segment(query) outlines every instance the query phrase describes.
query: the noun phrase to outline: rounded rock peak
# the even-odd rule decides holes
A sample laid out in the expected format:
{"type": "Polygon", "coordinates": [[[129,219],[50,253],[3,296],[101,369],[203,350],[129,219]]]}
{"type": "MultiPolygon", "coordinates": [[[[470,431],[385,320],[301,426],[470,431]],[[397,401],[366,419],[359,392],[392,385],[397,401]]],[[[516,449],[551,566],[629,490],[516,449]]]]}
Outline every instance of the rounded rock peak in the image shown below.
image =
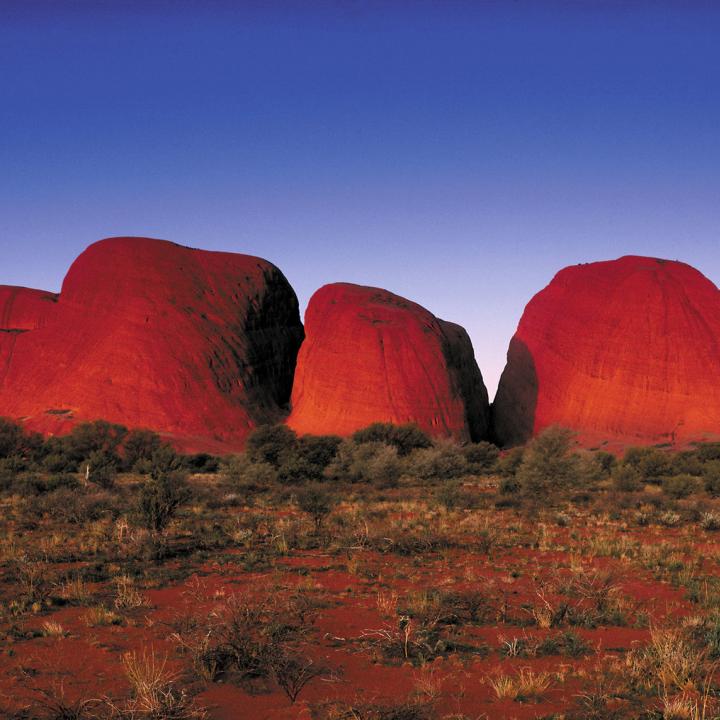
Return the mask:
{"type": "Polygon", "coordinates": [[[156,429],[185,449],[237,450],[243,446],[246,435],[259,423],[281,421],[286,414],[297,353],[303,334],[296,295],[282,273],[272,264],[255,256],[192,249],[164,240],[119,236],[93,243],[74,261],[67,274],[50,324],[19,336],[4,352],[7,359],[0,380],[0,415],[25,418],[28,427],[48,433],[63,432],[74,422],[102,419],[130,426],[156,429]]]}
{"type": "Polygon", "coordinates": [[[335,283],[321,287],[311,298],[305,316],[305,339],[298,357],[288,424],[300,433],[347,435],[374,422],[415,423],[432,435],[479,439],[487,433],[488,411],[487,396],[468,336],[456,326],[446,324],[420,305],[384,289],[347,283],[335,283]]]}
{"type": "Polygon", "coordinates": [[[508,359],[493,407],[494,431],[499,441],[507,445],[522,442],[551,424],[562,425],[577,430],[588,445],[612,439],[628,443],[680,442],[720,436],[720,290],[694,267],[681,262],[633,255],[610,260],[563,268],[528,304],[508,349],[508,359]]]}

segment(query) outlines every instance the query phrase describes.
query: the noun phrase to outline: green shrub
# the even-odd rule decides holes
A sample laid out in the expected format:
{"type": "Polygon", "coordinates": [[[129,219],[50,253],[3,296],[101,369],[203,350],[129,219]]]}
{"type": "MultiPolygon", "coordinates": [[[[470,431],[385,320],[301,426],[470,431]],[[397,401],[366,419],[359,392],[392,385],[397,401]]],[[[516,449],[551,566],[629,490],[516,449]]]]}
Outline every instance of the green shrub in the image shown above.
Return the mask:
{"type": "Polygon", "coordinates": [[[523,447],[516,447],[507,451],[501,455],[497,463],[497,472],[504,478],[514,478],[519,468],[523,461],[525,451],[523,447]]]}
{"type": "Polygon", "coordinates": [[[431,447],[432,443],[427,434],[414,424],[397,425],[390,423],[381,423],[377,422],[357,431],[352,436],[353,441],[358,445],[368,443],[384,443],[395,447],[400,457],[408,455],[414,450],[431,447]]]}
{"type": "Polygon", "coordinates": [[[720,443],[716,442],[710,443],[697,443],[694,452],[701,462],[705,463],[711,461],[720,461],[720,443]]]}
{"type": "Polygon", "coordinates": [[[169,444],[162,444],[154,450],[147,464],[147,471],[153,480],[157,480],[169,475],[182,475],[183,459],[169,444]]]}
{"type": "Polygon", "coordinates": [[[330,513],[337,503],[336,497],[330,493],[327,489],[319,485],[305,487],[297,494],[297,502],[300,509],[309,514],[312,518],[315,525],[316,531],[319,531],[325,519],[330,513]]]}
{"type": "Polygon", "coordinates": [[[615,467],[612,474],[613,485],[617,489],[624,492],[634,492],[643,489],[643,478],[641,473],[637,467],[627,464],[622,464],[615,467]]]}
{"type": "Polygon", "coordinates": [[[160,436],[155,432],[145,429],[133,429],[128,432],[124,439],[122,447],[123,464],[126,470],[138,472],[143,470],[145,466],[137,467],[143,463],[148,463],[151,459],[154,452],[161,446],[162,442],[160,436]]]}
{"type": "Polygon", "coordinates": [[[617,459],[614,454],[602,450],[594,452],[594,457],[597,464],[603,477],[610,477],[617,465],[617,459]]]}
{"type": "Polygon", "coordinates": [[[336,436],[309,436],[299,438],[295,446],[284,453],[284,459],[278,470],[278,479],[284,483],[294,483],[317,482],[323,479],[325,470],[336,456],[342,440],[336,436]]]}
{"type": "Polygon", "coordinates": [[[623,464],[632,466],[639,471],[645,483],[661,484],[663,478],[674,473],[672,459],[670,455],[666,452],[657,448],[649,447],[636,448],[627,448],[623,458],[623,464]]]}
{"type": "Polygon", "coordinates": [[[459,483],[449,482],[444,484],[436,491],[435,496],[438,502],[448,511],[454,510],[462,504],[463,498],[459,483]]]}
{"type": "Polygon", "coordinates": [[[138,509],[142,525],[154,535],[159,535],[165,530],[174,517],[179,507],[189,499],[190,493],[183,474],[178,472],[173,472],[154,477],[142,486],[138,500],[138,509]]]}
{"type": "Polygon", "coordinates": [[[253,462],[244,454],[230,456],[223,461],[223,472],[230,482],[249,490],[266,488],[277,481],[278,470],[268,463],[262,462],[253,462]]]}
{"type": "Polygon", "coordinates": [[[678,475],[666,477],[662,480],[662,489],[665,494],[676,499],[687,497],[698,489],[698,479],[688,474],[682,474],[678,475]]]}
{"type": "Polygon", "coordinates": [[[407,462],[408,472],[423,480],[449,480],[467,475],[469,471],[466,457],[459,447],[451,443],[438,443],[432,447],[415,450],[409,457],[407,462]]]}
{"type": "Polygon", "coordinates": [[[357,445],[351,440],[345,440],[340,445],[336,456],[326,470],[325,476],[335,480],[357,483],[362,482],[371,483],[383,488],[394,487],[397,483],[403,471],[403,464],[395,447],[381,442],[369,442],[357,445]]]}
{"type": "Polygon", "coordinates": [[[111,488],[113,485],[118,472],[118,468],[120,464],[120,460],[118,456],[112,453],[101,450],[96,450],[81,464],[79,469],[81,473],[85,473],[88,479],[92,482],[104,488],[111,488]]]}
{"type": "Polygon", "coordinates": [[[462,452],[465,458],[470,473],[480,475],[489,475],[496,471],[496,467],[500,456],[500,449],[492,443],[481,441],[482,442],[468,444],[462,448],[462,452]]]}
{"type": "Polygon", "coordinates": [[[216,473],[220,466],[220,462],[218,458],[208,453],[196,453],[194,454],[183,456],[183,465],[190,473],[204,473],[209,474],[216,473]]]}
{"type": "Polygon", "coordinates": [[[578,457],[570,453],[573,436],[572,431],[556,426],[550,426],[533,439],[526,449],[522,462],[517,470],[516,476],[519,483],[521,492],[525,497],[536,501],[542,499],[545,504],[552,503],[559,492],[568,490],[577,483],[578,457]]]}
{"type": "Polygon", "coordinates": [[[704,463],[702,474],[706,492],[715,497],[720,496],[720,460],[712,460],[704,463]]]}
{"type": "Polygon", "coordinates": [[[258,427],[248,438],[246,444],[246,454],[251,461],[267,463],[278,469],[294,450],[297,444],[297,437],[294,431],[284,425],[267,425],[258,427]]]}

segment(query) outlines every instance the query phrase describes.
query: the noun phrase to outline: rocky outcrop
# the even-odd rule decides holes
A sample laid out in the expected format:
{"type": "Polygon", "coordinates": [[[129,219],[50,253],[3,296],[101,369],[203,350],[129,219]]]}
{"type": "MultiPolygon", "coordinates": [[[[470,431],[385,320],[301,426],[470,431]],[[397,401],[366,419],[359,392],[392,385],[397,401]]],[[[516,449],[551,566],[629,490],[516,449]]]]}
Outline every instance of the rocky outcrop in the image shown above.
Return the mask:
{"type": "Polygon", "coordinates": [[[559,272],[548,286],[529,301],[512,341],[493,407],[494,432],[502,444],[521,443],[551,424],[557,424],[577,430],[586,445],[612,439],[632,443],[680,442],[720,436],[720,292],[705,276],[686,264],[645,257],[629,256],[616,260],[569,267],[559,272]]]}
{"type": "Polygon", "coordinates": [[[311,298],[305,317],[306,338],[300,350],[292,396],[292,411],[287,423],[299,433],[347,435],[373,422],[415,423],[433,435],[452,437],[460,440],[479,439],[487,435],[488,407],[487,395],[467,333],[459,326],[439,320],[421,306],[382,289],[340,283],[324,286],[311,298]]]}
{"type": "Polygon", "coordinates": [[[71,266],[52,315],[31,328],[30,315],[17,315],[15,300],[7,314],[22,319],[28,332],[18,334],[0,384],[0,415],[24,418],[29,427],[45,432],[62,432],[75,422],[100,418],[134,427],[139,425],[163,432],[183,449],[207,449],[217,451],[241,447],[245,437],[257,423],[280,420],[289,399],[297,351],[303,336],[295,293],[279,270],[267,261],[251,256],[191,249],[165,241],[142,238],[111,238],[91,245],[71,266]]]}
{"type": "Polygon", "coordinates": [[[45,325],[55,312],[58,295],[49,292],[22,287],[0,285],[0,331],[9,333],[26,331],[36,329],[45,325]]]}

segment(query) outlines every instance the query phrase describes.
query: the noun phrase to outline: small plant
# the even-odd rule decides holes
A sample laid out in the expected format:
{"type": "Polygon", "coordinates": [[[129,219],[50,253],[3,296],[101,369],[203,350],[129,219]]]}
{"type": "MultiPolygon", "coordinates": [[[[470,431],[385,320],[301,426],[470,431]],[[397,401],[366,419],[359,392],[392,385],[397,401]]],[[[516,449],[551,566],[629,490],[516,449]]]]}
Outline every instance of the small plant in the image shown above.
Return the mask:
{"type": "Polygon", "coordinates": [[[323,523],[334,507],[337,502],[336,498],[329,492],[321,486],[311,486],[300,491],[297,496],[298,507],[312,517],[315,527],[316,533],[321,530],[323,523]]]}
{"type": "Polygon", "coordinates": [[[272,672],[278,684],[293,705],[304,687],[314,679],[325,674],[325,670],[314,664],[312,659],[300,657],[295,655],[283,653],[272,661],[272,672]]]}
{"type": "Polygon", "coordinates": [[[539,700],[551,684],[551,676],[545,672],[536,672],[526,667],[520,669],[516,675],[499,675],[486,679],[499,699],[511,699],[519,702],[529,700],[539,700]]]}
{"type": "Polygon", "coordinates": [[[698,480],[694,477],[688,474],[677,475],[666,477],[662,480],[662,489],[665,494],[675,499],[685,498],[698,490],[698,480]]]}
{"type": "Polygon", "coordinates": [[[86,625],[90,627],[103,626],[118,625],[122,624],[122,617],[116,613],[101,605],[90,608],[84,615],[83,619],[86,625]]]}
{"type": "Polygon", "coordinates": [[[707,531],[714,531],[712,532],[720,531],[720,514],[715,512],[710,511],[703,514],[701,518],[700,524],[703,529],[707,531]]]}
{"type": "Polygon", "coordinates": [[[132,578],[127,575],[122,575],[114,578],[114,582],[116,590],[116,596],[114,602],[115,607],[120,610],[129,610],[148,605],[148,601],[146,597],[139,592],[135,586],[132,578]]]}
{"type": "Polygon", "coordinates": [[[173,519],[180,506],[188,499],[190,494],[185,482],[184,476],[178,473],[162,474],[156,479],[152,479],[143,486],[139,496],[138,508],[144,527],[156,536],[162,533],[173,519]]]}
{"type": "Polygon", "coordinates": [[[51,621],[45,621],[42,625],[42,632],[43,636],[60,638],[64,637],[68,634],[64,627],[59,622],[51,621]]]}
{"type": "Polygon", "coordinates": [[[184,691],[178,691],[175,686],[177,674],[170,671],[167,665],[167,657],[159,658],[152,649],[143,649],[140,653],[134,652],[126,653],[123,657],[123,666],[132,690],[132,697],[121,710],[127,718],[159,718],[171,720],[192,720],[205,717],[205,713],[194,706],[191,700],[184,691]]]}

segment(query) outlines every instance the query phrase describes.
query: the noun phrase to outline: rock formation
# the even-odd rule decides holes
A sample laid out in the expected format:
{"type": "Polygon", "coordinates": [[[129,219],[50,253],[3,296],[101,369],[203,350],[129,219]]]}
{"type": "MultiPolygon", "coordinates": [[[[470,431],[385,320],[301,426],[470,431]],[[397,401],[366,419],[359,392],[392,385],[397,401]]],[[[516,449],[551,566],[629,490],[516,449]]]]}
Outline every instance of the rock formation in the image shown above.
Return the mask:
{"type": "Polygon", "coordinates": [[[529,301],[512,341],[493,407],[494,433],[504,445],[522,442],[549,425],[556,424],[575,429],[586,444],[609,440],[636,443],[680,442],[720,436],[720,292],[707,278],[687,264],[629,255],[618,260],[573,266],[560,271],[548,286],[529,301]]]}
{"type": "Polygon", "coordinates": [[[26,310],[19,311],[18,296],[0,294],[0,311],[19,327],[11,353],[6,352],[5,370],[0,376],[0,414],[24,419],[29,428],[46,432],[62,432],[75,422],[100,418],[134,427],[147,427],[163,432],[181,448],[221,451],[241,447],[244,438],[257,423],[278,420],[289,399],[297,351],[303,336],[295,293],[279,270],[265,260],[245,255],[195,250],[164,241],[141,238],[112,238],[92,244],[71,266],[52,314],[44,315],[28,302],[26,310]]]}
{"type": "Polygon", "coordinates": [[[439,320],[421,306],[382,289],[340,283],[324,286],[311,298],[305,317],[306,338],[300,350],[293,388],[289,425],[299,433],[347,435],[373,422],[415,423],[433,435],[453,437],[462,440],[484,438],[488,427],[488,406],[487,395],[467,333],[459,326],[439,320]]]}
{"type": "Polygon", "coordinates": [[[36,329],[45,325],[54,312],[58,298],[56,294],[28,288],[0,285],[0,332],[13,333],[22,332],[36,329]]]}

